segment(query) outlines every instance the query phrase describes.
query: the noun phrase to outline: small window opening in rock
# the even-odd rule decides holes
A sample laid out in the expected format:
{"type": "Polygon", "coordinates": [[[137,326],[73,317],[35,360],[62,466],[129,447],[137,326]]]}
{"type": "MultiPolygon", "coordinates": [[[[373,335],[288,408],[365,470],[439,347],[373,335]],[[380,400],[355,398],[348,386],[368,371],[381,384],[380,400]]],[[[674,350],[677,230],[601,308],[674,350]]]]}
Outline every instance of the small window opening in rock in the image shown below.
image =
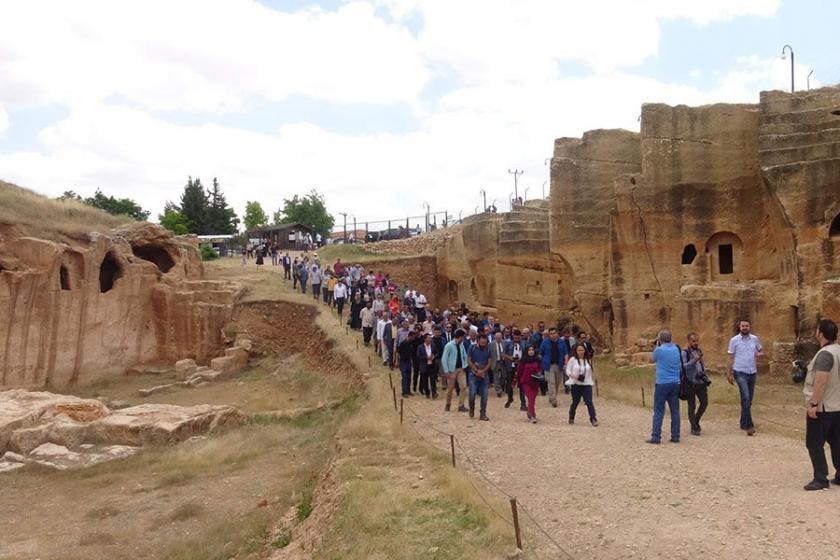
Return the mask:
{"type": "Polygon", "coordinates": [[[60,265],[59,272],[59,278],[60,286],[61,290],[71,290],[71,286],[70,282],[69,271],[65,265],[60,265]]]}
{"type": "Polygon", "coordinates": [[[732,274],[734,271],[733,248],[733,244],[722,244],[718,246],[719,268],[720,274],[732,274]]]}
{"type": "Polygon", "coordinates": [[[644,294],[644,299],[647,300],[649,300],[650,296],[649,292],[644,294]]]}
{"type": "Polygon", "coordinates": [[[831,114],[838,116],[840,116],[840,109],[836,109],[831,111],[831,114]]]}
{"type": "Polygon", "coordinates": [[[636,181],[634,177],[631,177],[630,179],[630,183],[633,185],[637,184],[636,183],[636,181]]]}
{"type": "Polygon", "coordinates": [[[840,214],[838,214],[833,220],[830,226],[829,233],[829,237],[840,237],[840,214]]]}
{"type": "Polygon", "coordinates": [[[109,291],[113,288],[116,281],[118,279],[122,276],[122,270],[119,263],[112,253],[107,252],[100,266],[99,278],[100,286],[100,292],[105,293],[109,291]]]}
{"type": "Polygon", "coordinates": [[[689,265],[693,263],[697,255],[697,251],[694,244],[689,244],[684,247],[681,259],[681,265],[689,265]]]}
{"type": "Polygon", "coordinates": [[[161,272],[165,273],[172,269],[175,263],[168,251],[161,247],[156,245],[144,245],[140,246],[132,246],[132,251],[134,255],[142,259],[146,260],[155,264],[161,272]]]}

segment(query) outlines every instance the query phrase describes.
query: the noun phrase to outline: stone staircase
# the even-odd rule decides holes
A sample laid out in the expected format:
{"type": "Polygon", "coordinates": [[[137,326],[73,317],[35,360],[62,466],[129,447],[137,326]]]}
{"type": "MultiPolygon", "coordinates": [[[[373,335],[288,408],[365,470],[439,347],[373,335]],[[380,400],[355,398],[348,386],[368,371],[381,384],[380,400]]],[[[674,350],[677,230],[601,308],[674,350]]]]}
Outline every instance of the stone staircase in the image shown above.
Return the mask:
{"type": "Polygon", "coordinates": [[[515,208],[504,216],[499,233],[499,251],[512,256],[518,254],[549,252],[549,215],[548,206],[545,201],[530,201],[524,206],[515,208]]]}

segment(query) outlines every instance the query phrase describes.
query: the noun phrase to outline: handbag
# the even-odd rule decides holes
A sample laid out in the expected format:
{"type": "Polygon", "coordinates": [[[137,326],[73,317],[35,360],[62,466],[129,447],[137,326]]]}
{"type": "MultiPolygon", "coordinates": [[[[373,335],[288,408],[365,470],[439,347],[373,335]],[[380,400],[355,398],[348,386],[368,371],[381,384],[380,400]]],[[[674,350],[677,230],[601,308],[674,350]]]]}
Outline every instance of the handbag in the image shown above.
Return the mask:
{"type": "Polygon", "coordinates": [[[678,345],[677,348],[679,353],[680,361],[680,371],[679,394],[679,400],[688,400],[691,392],[691,388],[689,383],[687,377],[683,361],[683,356],[682,351],[678,345]]]}

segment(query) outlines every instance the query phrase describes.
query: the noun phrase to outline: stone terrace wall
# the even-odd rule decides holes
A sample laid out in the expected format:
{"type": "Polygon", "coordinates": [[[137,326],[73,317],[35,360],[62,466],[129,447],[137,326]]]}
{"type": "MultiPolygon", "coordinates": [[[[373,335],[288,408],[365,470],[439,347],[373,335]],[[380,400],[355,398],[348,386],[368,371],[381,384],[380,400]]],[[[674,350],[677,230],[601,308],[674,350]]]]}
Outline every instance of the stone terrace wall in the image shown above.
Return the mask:
{"type": "Polygon", "coordinates": [[[229,321],[239,289],[229,283],[204,281],[195,237],[176,238],[161,228],[150,224],[138,224],[106,235],[94,234],[72,246],[29,237],[20,237],[12,225],[0,228],[0,345],[0,388],[66,386],[121,374],[136,364],[191,358],[206,363],[222,351],[222,328],[229,321]]]}

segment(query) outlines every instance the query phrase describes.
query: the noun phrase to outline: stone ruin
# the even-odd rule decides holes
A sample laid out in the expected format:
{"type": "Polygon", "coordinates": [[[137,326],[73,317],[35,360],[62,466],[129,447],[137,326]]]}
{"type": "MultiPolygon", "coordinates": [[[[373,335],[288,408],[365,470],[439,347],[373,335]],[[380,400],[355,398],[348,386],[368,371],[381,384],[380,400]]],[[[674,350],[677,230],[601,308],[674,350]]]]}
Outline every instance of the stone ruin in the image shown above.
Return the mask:
{"type": "Polygon", "coordinates": [[[593,334],[602,346],[612,349],[620,363],[646,363],[651,339],[661,327],[671,327],[680,343],[686,332],[697,331],[702,337],[709,365],[724,365],[727,343],[740,316],[750,318],[770,357],[770,369],[788,374],[790,359],[813,352],[813,331],[820,316],[840,320],[840,86],[802,92],[761,92],[759,104],[720,104],[696,107],[647,104],[642,107],[640,133],[618,130],[593,130],[578,138],[557,138],[551,163],[551,195],[549,201],[531,201],[509,213],[474,215],[437,253],[437,302],[461,302],[519,322],[569,320],[593,334]]]}
{"type": "Polygon", "coordinates": [[[169,363],[186,358],[205,364],[225,353],[224,327],[230,320],[241,289],[236,283],[205,280],[195,236],[176,237],[157,225],[139,223],[104,234],[92,233],[79,240],[61,243],[21,235],[13,225],[0,226],[0,306],[5,318],[0,323],[0,388],[65,388],[119,375],[138,364],[169,363]]]}

